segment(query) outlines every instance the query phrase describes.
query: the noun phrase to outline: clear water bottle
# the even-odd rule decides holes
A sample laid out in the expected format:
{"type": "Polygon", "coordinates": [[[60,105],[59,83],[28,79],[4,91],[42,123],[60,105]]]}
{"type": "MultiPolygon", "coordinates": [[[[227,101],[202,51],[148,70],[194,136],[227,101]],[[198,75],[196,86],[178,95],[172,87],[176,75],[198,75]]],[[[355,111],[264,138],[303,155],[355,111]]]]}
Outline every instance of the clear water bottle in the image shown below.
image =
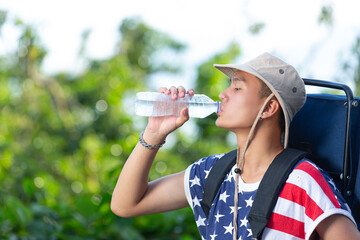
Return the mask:
{"type": "Polygon", "coordinates": [[[179,116],[182,109],[187,107],[189,112],[189,116],[195,118],[204,118],[213,113],[217,113],[219,109],[219,102],[213,100],[207,96],[202,94],[196,94],[191,97],[190,95],[186,94],[184,98],[177,97],[177,100],[173,100],[170,95],[165,94],[156,92],[140,92],[136,94],[135,103],[135,114],[141,116],[165,116],[172,115],[179,116]]]}

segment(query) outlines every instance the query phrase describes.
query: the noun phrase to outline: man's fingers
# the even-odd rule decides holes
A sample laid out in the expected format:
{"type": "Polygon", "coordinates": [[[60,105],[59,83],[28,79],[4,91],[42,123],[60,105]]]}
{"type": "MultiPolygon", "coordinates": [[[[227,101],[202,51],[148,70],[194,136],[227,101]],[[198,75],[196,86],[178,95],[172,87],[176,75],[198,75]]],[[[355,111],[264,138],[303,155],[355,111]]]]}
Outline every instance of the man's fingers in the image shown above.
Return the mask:
{"type": "Polygon", "coordinates": [[[187,91],[186,90],[183,86],[180,86],[176,88],[175,86],[172,86],[168,89],[164,87],[159,88],[158,92],[166,94],[171,96],[172,99],[175,100],[179,97],[182,98],[184,98],[186,94],[190,94],[188,95],[192,96],[194,95],[194,91],[195,90],[191,89],[187,91]]]}
{"type": "Polygon", "coordinates": [[[184,87],[183,86],[179,86],[177,90],[178,90],[178,96],[182,98],[185,97],[186,91],[184,87]]]}
{"type": "Polygon", "coordinates": [[[176,87],[175,86],[171,86],[169,90],[171,94],[171,98],[175,100],[177,99],[178,95],[178,91],[176,87]]]}
{"type": "Polygon", "coordinates": [[[189,120],[189,117],[188,108],[185,108],[181,110],[180,115],[177,119],[176,122],[176,127],[178,127],[182,126],[185,122],[189,120]]]}
{"type": "Polygon", "coordinates": [[[160,87],[158,90],[159,93],[167,93],[168,91],[168,89],[164,87],[160,87]]]}
{"type": "Polygon", "coordinates": [[[191,96],[193,96],[195,92],[193,89],[189,89],[187,93],[191,96]]]}

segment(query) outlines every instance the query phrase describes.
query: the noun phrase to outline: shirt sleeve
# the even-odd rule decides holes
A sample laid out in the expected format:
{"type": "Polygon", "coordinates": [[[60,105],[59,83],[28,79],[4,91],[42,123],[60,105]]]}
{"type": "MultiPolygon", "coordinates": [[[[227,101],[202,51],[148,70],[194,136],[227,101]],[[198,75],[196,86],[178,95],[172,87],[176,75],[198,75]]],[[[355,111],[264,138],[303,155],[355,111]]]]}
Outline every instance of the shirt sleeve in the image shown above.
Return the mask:
{"type": "Polygon", "coordinates": [[[189,182],[191,169],[193,168],[194,164],[192,164],[185,170],[184,181],[184,188],[186,197],[190,207],[193,209],[191,193],[190,192],[190,186],[189,182]]]}
{"type": "Polygon", "coordinates": [[[188,202],[192,209],[194,214],[195,221],[202,239],[206,239],[206,226],[208,225],[208,221],[204,212],[202,208],[202,203],[203,193],[205,185],[206,180],[213,164],[225,154],[220,154],[218,155],[213,155],[198,160],[190,166],[185,170],[184,181],[185,194],[188,202]]]}
{"type": "MultiPolygon", "coordinates": [[[[293,235],[301,239],[308,239],[320,222],[332,215],[339,214],[346,216],[354,222],[350,209],[341,195],[331,178],[314,164],[309,161],[303,161],[297,165],[289,176],[280,194],[269,222],[267,228],[275,230],[281,233],[293,235]]],[[[266,231],[270,234],[272,232],[266,231]]]]}
{"type": "Polygon", "coordinates": [[[215,161],[219,159],[223,154],[221,155],[213,155],[199,159],[188,167],[185,172],[184,181],[185,193],[190,206],[191,206],[194,211],[194,198],[197,205],[199,200],[201,202],[206,180],[209,172],[210,172],[211,168],[215,161]]]}

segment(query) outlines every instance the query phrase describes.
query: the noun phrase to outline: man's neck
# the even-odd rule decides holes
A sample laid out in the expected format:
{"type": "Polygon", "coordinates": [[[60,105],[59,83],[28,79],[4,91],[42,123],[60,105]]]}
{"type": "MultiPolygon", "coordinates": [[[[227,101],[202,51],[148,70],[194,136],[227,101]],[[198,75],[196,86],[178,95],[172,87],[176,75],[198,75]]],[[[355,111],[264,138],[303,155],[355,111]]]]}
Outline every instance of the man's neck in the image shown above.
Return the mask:
{"type": "MultiPolygon", "coordinates": [[[[255,135],[250,142],[247,149],[245,153],[244,162],[242,171],[241,176],[244,182],[250,183],[255,182],[261,180],[267,169],[273,160],[283,149],[280,139],[280,135],[275,135],[269,131],[268,135],[265,131],[260,134],[255,132],[255,135]]],[[[238,136],[238,144],[241,152],[244,147],[246,139],[242,136],[238,136]]]]}

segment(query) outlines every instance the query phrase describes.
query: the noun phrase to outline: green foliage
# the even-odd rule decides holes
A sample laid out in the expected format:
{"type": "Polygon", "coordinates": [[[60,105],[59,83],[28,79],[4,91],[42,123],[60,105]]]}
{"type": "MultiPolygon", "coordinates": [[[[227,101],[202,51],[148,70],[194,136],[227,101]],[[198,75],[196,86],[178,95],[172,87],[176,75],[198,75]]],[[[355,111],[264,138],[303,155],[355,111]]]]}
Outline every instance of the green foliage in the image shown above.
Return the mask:
{"type": "MultiPolygon", "coordinates": [[[[111,194],[123,165],[138,140],[139,129],[144,128],[146,119],[135,121],[129,106],[135,93],[146,88],[147,80],[151,74],[165,72],[175,72],[180,69],[176,64],[163,62],[167,54],[180,54],[186,47],[170,37],[151,28],[137,18],[124,20],[120,28],[121,37],[116,53],[107,59],[97,60],[88,59],[88,68],[78,75],[63,73],[53,76],[44,75],[41,71],[42,63],[47,53],[34,28],[17,19],[13,23],[21,32],[18,49],[13,53],[6,56],[0,56],[0,212],[0,239],[163,239],[173,239],[186,240],[198,239],[198,231],[190,208],[167,213],[128,219],[117,217],[110,210],[111,194]]],[[[160,151],[150,172],[150,180],[172,173],[183,170],[196,159],[217,152],[223,152],[230,147],[215,135],[220,131],[225,138],[224,130],[215,130],[213,117],[203,121],[194,121],[193,126],[199,134],[192,137],[179,130],[175,135],[175,144],[160,151]],[[204,136],[210,137],[211,141],[200,140],[204,136]]],[[[211,67],[210,62],[227,62],[233,60],[240,52],[238,47],[233,43],[226,51],[199,67],[198,91],[207,92],[214,97],[226,86],[226,81],[216,81],[221,75],[211,67]]],[[[83,43],[79,52],[82,57],[86,57],[86,44],[90,31],[83,33],[83,43]]]]}
{"type": "Polygon", "coordinates": [[[318,20],[319,24],[323,24],[327,26],[332,27],[334,22],[333,11],[333,7],[330,5],[325,5],[323,6],[322,6],[320,14],[318,18],[318,20]]]}
{"type": "Polygon", "coordinates": [[[169,54],[173,51],[178,52],[185,50],[185,46],[166,35],[151,28],[144,23],[142,23],[140,19],[137,18],[125,19],[120,28],[120,32],[123,38],[119,46],[120,48],[118,52],[121,54],[125,54],[130,64],[136,65],[147,74],[151,74],[157,72],[175,72],[179,70],[178,67],[166,62],[159,62],[159,58],[163,55],[169,54]],[[135,40],[136,44],[133,44],[135,40]]]}
{"type": "Polygon", "coordinates": [[[355,96],[356,96],[360,97],[360,36],[356,39],[355,43],[352,48],[352,54],[354,58],[354,61],[355,65],[353,68],[353,81],[355,85],[355,93],[354,91],[355,96]]]}
{"type": "Polygon", "coordinates": [[[7,13],[6,11],[0,10],[0,31],[1,29],[1,28],[6,21],[7,13]]]}
{"type": "Polygon", "coordinates": [[[355,96],[356,96],[360,97],[360,38],[359,36],[356,40],[356,42],[353,48],[353,54],[356,60],[357,65],[355,68],[355,70],[353,80],[355,84],[355,96]]]}
{"type": "MultiPolygon", "coordinates": [[[[349,59],[346,59],[346,61],[344,61],[342,65],[346,78],[351,79],[354,85],[354,95],[358,97],[360,97],[360,36],[358,36],[355,40],[355,41],[351,49],[351,53],[349,59]]],[[[339,80],[340,81],[344,81],[343,79],[345,78],[343,74],[339,80]]]]}
{"type": "Polygon", "coordinates": [[[266,24],[261,22],[259,23],[255,23],[250,25],[249,28],[249,32],[253,34],[254,35],[259,34],[263,29],[264,31],[265,25],[266,24]]]}

